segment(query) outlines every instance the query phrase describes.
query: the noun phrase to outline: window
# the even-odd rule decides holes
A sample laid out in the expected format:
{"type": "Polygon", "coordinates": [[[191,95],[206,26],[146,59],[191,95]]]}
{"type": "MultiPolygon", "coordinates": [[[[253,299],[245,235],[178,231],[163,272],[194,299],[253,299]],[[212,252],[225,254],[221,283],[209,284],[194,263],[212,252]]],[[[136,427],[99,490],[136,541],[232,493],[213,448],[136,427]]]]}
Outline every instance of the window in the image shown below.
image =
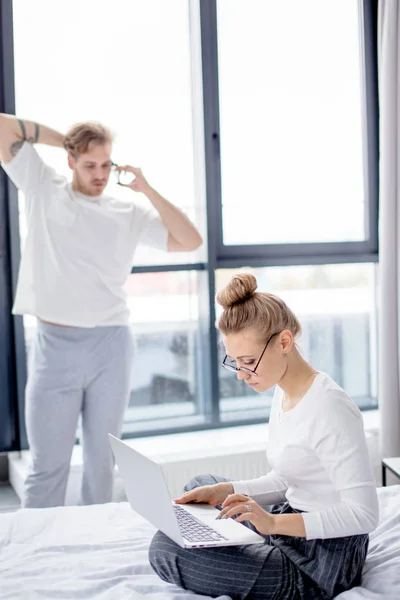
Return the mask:
{"type": "Polygon", "coordinates": [[[204,285],[201,280],[203,274],[195,271],[135,274],[130,276],[125,286],[131,317],[131,328],[134,339],[134,358],[132,366],[132,392],[125,420],[124,432],[131,433],[148,427],[161,428],[175,427],[181,422],[187,425],[200,424],[205,422],[208,416],[208,409],[202,402],[202,380],[204,376],[206,356],[200,351],[204,334],[201,330],[199,315],[199,286],[204,285]]]}
{"type": "MultiPolygon", "coordinates": [[[[250,269],[258,277],[259,289],[275,292],[288,302],[304,326],[299,348],[316,368],[329,372],[363,409],[377,406],[376,323],[376,276],[378,257],[378,172],[377,3],[373,0],[200,0],[115,0],[114,4],[92,0],[14,0],[0,5],[2,23],[0,65],[6,76],[0,83],[0,109],[63,130],[79,120],[100,120],[115,133],[114,161],[140,166],[151,184],[196,222],[206,242],[196,253],[165,253],[139,248],[125,285],[135,343],[131,394],[124,425],[124,435],[131,436],[260,422],[268,418],[273,389],[260,396],[219,365],[224,351],[214,325],[218,312],[213,295],[237,270],[250,269]],[[15,75],[15,107],[13,93],[12,71],[15,75]],[[4,35],[13,30],[14,40],[4,35]]],[[[2,178],[0,192],[8,198],[7,235],[10,239],[4,255],[13,282],[0,269],[0,286],[6,286],[10,300],[17,276],[19,242],[23,245],[26,228],[23,199],[18,199],[2,178]]],[[[33,318],[25,316],[23,336],[7,302],[0,308],[14,333],[8,337],[11,355],[14,348],[18,401],[12,409],[22,420],[26,379],[24,345],[28,353],[36,325],[33,318]]],[[[64,150],[38,146],[41,156],[62,174],[69,174],[64,150]]],[[[146,203],[146,199],[121,188],[111,178],[108,192],[122,200],[146,203]]],[[[0,354],[0,379],[5,358],[0,354]]]]}
{"type": "Polygon", "coordinates": [[[245,5],[241,0],[218,0],[218,51],[220,107],[223,241],[227,245],[274,244],[363,241],[367,235],[365,228],[365,194],[363,178],[362,102],[362,78],[358,2],[349,0],[322,1],[314,0],[276,2],[272,0],[248,0],[245,5]]]}
{"type": "MultiPolygon", "coordinates": [[[[377,407],[377,380],[376,347],[377,343],[376,302],[376,267],[372,264],[328,265],[260,268],[251,270],[258,280],[258,291],[268,291],[281,297],[298,317],[302,327],[302,334],[297,341],[300,352],[318,370],[329,373],[362,409],[377,407]]],[[[243,381],[239,381],[234,374],[220,367],[220,392],[222,420],[243,419],[243,413],[251,410],[263,416],[268,415],[273,392],[269,390],[267,403],[265,396],[251,390],[243,381]]],[[[218,270],[216,280],[217,288],[224,286],[237,270],[218,270]]],[[[222,345],[219,359],[223,359],[224,352],[222,345]]]]}

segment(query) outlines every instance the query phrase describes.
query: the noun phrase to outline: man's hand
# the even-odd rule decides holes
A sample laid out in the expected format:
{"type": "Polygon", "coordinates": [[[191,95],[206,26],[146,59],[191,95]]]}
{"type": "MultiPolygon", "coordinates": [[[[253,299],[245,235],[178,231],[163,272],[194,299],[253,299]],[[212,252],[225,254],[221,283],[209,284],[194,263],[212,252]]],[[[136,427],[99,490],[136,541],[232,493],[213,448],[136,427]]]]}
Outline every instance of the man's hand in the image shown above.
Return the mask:
{"type": "Polygon", "coordinates": [[[202,240],[201,236],[195,227],[183,212],[164,198],[153,188],[149,184],[142,173],[141,169],[127,165],[124,166],[116,165],[115,170],[120,176],[118,181],[119,185],[129,188],[136,192],[140,192],[144,194],[158,212],[164,224],[168,231],[168,238],[167,245],[168,251],[191,251],[196,249],[202,244],[202,240]],[[122,174],[127,174],[131,179],[122,178],[122,174]]]}
{"type": "Polygon", "coordinates": [[[128,173],[133,175],[133,180],[127,183],[124,183],[120,181],[118,183],[123,187],[127,187],[131,189],[136,192],[146,193],[149,191],[150,187],[142,172],[140,168],[135,167],[127,165],[121,166],[117,165],[115,168],[116,171],[121,174],[128,173]]]}

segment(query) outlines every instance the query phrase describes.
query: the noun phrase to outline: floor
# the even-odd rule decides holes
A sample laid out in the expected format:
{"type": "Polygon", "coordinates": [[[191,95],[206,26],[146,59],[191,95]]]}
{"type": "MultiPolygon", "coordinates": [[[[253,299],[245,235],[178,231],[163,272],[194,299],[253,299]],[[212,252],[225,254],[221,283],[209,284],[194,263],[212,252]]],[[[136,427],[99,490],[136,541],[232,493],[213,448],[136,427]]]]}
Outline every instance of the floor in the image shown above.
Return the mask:
{"type": "Polygon", "coordinates": [[[0,512],[11,512],[17,510],[20,506],[20,501],[18,497],[15,493],[12,487],[7,483],[0,483],[0,512]]]}

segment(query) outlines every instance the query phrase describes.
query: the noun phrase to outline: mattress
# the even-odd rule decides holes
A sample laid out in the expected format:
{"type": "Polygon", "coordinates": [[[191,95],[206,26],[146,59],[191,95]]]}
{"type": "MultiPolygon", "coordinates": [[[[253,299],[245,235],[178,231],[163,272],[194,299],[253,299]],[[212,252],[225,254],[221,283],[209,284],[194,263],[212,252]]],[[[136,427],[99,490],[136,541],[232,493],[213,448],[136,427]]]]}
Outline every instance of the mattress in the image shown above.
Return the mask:
{"type": "MultiPolygon", "coordinates": [[[[174,600],[204,600],[209,597],[197,595],[161,581],[152,571],[147,558],[148,547],[155,529],[132,510],[128,504],[124,502],[82,507],[65,507],[41,509],[23,509],[13,513],[0,514],[0,600],[50,600],[54,599],[135,600],[140,598],[174,600]]],[[[400,598],[400,485],[379,489],[380,513],[380,524],[370,537],[370,547],[363,574],[362,585],[338,596],[339,600],[374,600],[387,599],[394,600],[400,598]]],[[[220,596],[218,600],[228,600],[228,596],[220,596]]]]}

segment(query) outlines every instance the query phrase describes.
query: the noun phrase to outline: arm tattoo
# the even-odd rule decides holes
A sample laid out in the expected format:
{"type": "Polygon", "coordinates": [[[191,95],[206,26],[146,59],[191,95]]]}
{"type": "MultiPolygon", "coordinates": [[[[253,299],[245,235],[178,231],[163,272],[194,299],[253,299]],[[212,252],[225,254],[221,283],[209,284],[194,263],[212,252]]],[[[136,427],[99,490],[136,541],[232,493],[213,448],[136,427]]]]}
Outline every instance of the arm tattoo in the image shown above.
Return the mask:
{"type": "Polygon", "coordinates": [[[22,138],[24,141],[27,140],[26,130],[24,122],[22,120],[18,119],[18,122],[20,126],[22,137],[22,138]]]}
{"type": "Polygon", "coordinates": [[[15,157],[18,153],[22,147],[24,143],[24,140],[18,140],[14,142],[13,142],[10,147],[10,150],[9,150],[12,157],[15,157]]]}
{"type": "Polygon", "coordinates": [[[25,124],[22,120],[18,120],[20,127],[23,141],[27,141],[33,144],[38,142],[39,136],[39,125],[36,123],[34,123],[34,135],[28,138],[27,135],[26,131],[25,124]]]}
{"type": "Polygon", "coordinates": [[[34,143],[37,143],[39,139],[39,126],[36,122],[35,125],[34,123],[35,127],[34,143]]]}
{"type": "Polygon", "coordinates": [[[39,138],[39,125],[36,123],[34,123],[34,135],[28,138],[27,136],[25,124],[23,120],[17,119],[21,130],[22,139],[18,139],[14,141],[11,145],[9,150],[12,157],[15,157],[21,149],[25,141],[32,143],[37,143],[39,138]]]}
{"type": "Polygon", "coordinates": [[[39,138],[39,126],[36,122],[34,125],[35,127],[35,131],[34,136],[32,136],[28,138],[26,138],[27,141],[32,144],[37,143],[39,138]]]}

